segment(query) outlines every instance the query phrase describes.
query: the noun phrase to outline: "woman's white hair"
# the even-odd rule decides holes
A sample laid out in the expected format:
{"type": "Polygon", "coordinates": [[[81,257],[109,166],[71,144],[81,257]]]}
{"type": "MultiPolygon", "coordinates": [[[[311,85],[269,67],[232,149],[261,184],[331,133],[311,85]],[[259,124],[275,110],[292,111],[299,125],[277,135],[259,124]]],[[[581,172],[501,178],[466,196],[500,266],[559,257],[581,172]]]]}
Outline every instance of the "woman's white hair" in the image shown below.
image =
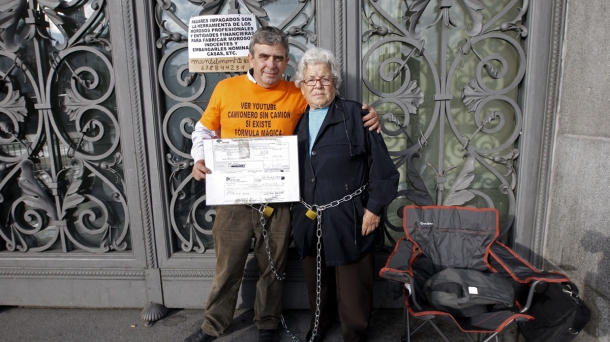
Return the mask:
{"type": "Polygon", "coordinates": [[[294,81],[297,87],[300,87],[300,83],[304,80],[305,73],[309,65],[312,64],[326,63],[330,68],[333,80],[333,84],[338,89],[342,80],[340,72],[338,68],[336,59],[331,51],[316,47],[314,47],[307,50],[301,58],[297,69],[294,81]]]}

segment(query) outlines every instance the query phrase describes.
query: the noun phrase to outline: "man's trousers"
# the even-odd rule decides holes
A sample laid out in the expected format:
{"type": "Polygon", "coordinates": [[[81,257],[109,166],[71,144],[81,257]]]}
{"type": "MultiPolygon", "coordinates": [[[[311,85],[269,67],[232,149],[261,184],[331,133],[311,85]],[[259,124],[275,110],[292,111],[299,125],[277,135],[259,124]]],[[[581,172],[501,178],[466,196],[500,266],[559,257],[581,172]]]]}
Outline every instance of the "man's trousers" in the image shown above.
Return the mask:
{"type": "MultiPolygon", "coordinates": [[[[201,328],[207,335],[216,336],[226,333],[231,325],[245,268],[245,264],[252,245],[252,238],[255,238],[254,249],[254,254],[258,262],[259,273],[254,308],[254,322],[259,329],[273,329],[277,328],[282,313],[282,294],[283,282],[276,279],[270,268],[263,238],[259,212],[248,205],[226,205],[216,207],[216,219],[212,230],[215,252],[217,260],[211,289],[206,303],[204,321],[201,328]]],[[[275,203],[268,205],[274,208],[274,212],[267,220],[266,226],[271,255],[278,274],[282,275],[285,269],[290,233],[290,204],[284,203],[275,203]]]]}

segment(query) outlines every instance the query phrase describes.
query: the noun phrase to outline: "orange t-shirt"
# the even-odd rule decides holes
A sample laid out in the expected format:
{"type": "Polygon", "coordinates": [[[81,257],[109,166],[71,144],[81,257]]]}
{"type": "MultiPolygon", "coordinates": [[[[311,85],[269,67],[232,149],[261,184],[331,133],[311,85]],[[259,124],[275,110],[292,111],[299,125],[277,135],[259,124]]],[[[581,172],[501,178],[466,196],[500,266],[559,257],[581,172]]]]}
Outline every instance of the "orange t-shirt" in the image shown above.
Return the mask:
{"type": "Polygon", "coordinates": [[[307,104],[300,90],[291,82],[282,80],[275,86],[271,88],[264,88],[249,80],[247,75],[241,75],[220,81],[214,89],[209,103],[200,120],[207,129],[214,130],[220,129],[220,138],[241,138],[292,135],[299,120],[305,111],[307,104]]]}

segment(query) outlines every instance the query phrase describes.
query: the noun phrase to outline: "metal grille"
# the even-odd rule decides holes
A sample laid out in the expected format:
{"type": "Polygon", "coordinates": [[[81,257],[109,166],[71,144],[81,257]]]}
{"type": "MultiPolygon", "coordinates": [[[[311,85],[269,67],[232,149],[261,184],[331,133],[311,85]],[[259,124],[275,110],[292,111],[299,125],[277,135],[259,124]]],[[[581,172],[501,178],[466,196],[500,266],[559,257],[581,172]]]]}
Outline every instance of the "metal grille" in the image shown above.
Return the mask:
{"type": "Polygon", "coordinates": [[[522,128],[523,114],[518,102],[518,87],[525,74],[526,56],[520,42],[529,34],[522,22],[528,8],[529,0],[478,1],[430,0],[409,1],[386,0],[362,2],[362,66],[364,102],[369,102],[383,115],[385,139],[401,175],[398,198],[388,209],[385,220],[390,244],[403,232],[401,221],[396,214],[396,209],[406,204],[433,205],[461,205],[499,208],[504,234],[508,233],[513,223],[515,211],[515,191],[517,177],[514,165],[519,156],[518,139],[522,128]]]}
{"type": "Polygon", "coordinates": [[[119,129],[114,92],[114,71],[111,59],[112,46],[109,36],[109,27],[106,17],[107,3],[102,0],[64,2],[31,0],[13,2],[3,7],[3,29],[0,33],[0,195],[0,239],[4,240],[3,248],[11,252],[30,252],[83,250],[94,253],[130,250],[130,241],[119,129]]]}
{"type": "Polygon", "coordinates": [[[162,57],[158,66],[158,75],[165,102],[165,111],[162,130],[165,141],[167,166],[170,170],[167,185],[170,193],[168,202],[171,230],[168,234],[175,243],[173,247],[175,251],[204,253],[213,246],[211,231],[215,211],[213,207],[206,206],[204,184],[193,180],[191,175],[192,159],[190,155],[191,141],[190,133],[199,119],[217,82],[225,78],[237,75],[233,73],[189,73],[187,63],[187,36],[188,22],[191,16],[230,13],[255,14],[258,25],[274,25],[289,34],[290,54],[290,62],[287,72],[292,74],[296,69],[296,62],[307,48],[316,44],[315,23],[316,8],[315,1],[287,0],[278,1],[217,1],[215,6],[204,6],[204,1],[158,1],[156,7],[156,19],[160,32],[160,37],[157,41],[157,48],[161,51],[162,57]]]}

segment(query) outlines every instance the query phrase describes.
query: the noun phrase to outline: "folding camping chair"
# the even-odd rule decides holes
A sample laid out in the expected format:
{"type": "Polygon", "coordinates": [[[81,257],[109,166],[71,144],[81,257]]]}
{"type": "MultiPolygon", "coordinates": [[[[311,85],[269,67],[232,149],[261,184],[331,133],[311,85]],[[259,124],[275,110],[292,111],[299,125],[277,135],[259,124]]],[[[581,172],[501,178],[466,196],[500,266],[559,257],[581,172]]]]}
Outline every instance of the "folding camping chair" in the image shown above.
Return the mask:
{"type": "Polygon", "coordinates": [[[406,206],[403,210],[403,226],[406,236],[398,241],[384,268],[380,272],[380,277],[404,283],[403,292],[405,296],[404,323],[401,341],[411,341],[411,336],[423,326],[429,323],[445,341],[450,341],[433,320],[437,316],[446,316],[451,318],[464,333],[476,333],[478,338],[488,341],[495,337],[513,322],[530,320],[534,318],[527,314],[537,285],[542,282],[564,282],[570,280],[563,274],[539,271],[517,255],[514,251],[496,240],[499,234],[499,223],[497,210],[493,208],[480,208],[436,206],[406,206]],[[502,274],[511,281],[515,290],[515,305],[511,307],[493,306],[489,311],[470,317],[457,317],[447,312],[433,308],[422,291],[424,283],[433,275],[447,268],[464,269],[471,269],[483,272],[502,274]],[[424,321],[411,332],[409,315],[424,321]]]}

